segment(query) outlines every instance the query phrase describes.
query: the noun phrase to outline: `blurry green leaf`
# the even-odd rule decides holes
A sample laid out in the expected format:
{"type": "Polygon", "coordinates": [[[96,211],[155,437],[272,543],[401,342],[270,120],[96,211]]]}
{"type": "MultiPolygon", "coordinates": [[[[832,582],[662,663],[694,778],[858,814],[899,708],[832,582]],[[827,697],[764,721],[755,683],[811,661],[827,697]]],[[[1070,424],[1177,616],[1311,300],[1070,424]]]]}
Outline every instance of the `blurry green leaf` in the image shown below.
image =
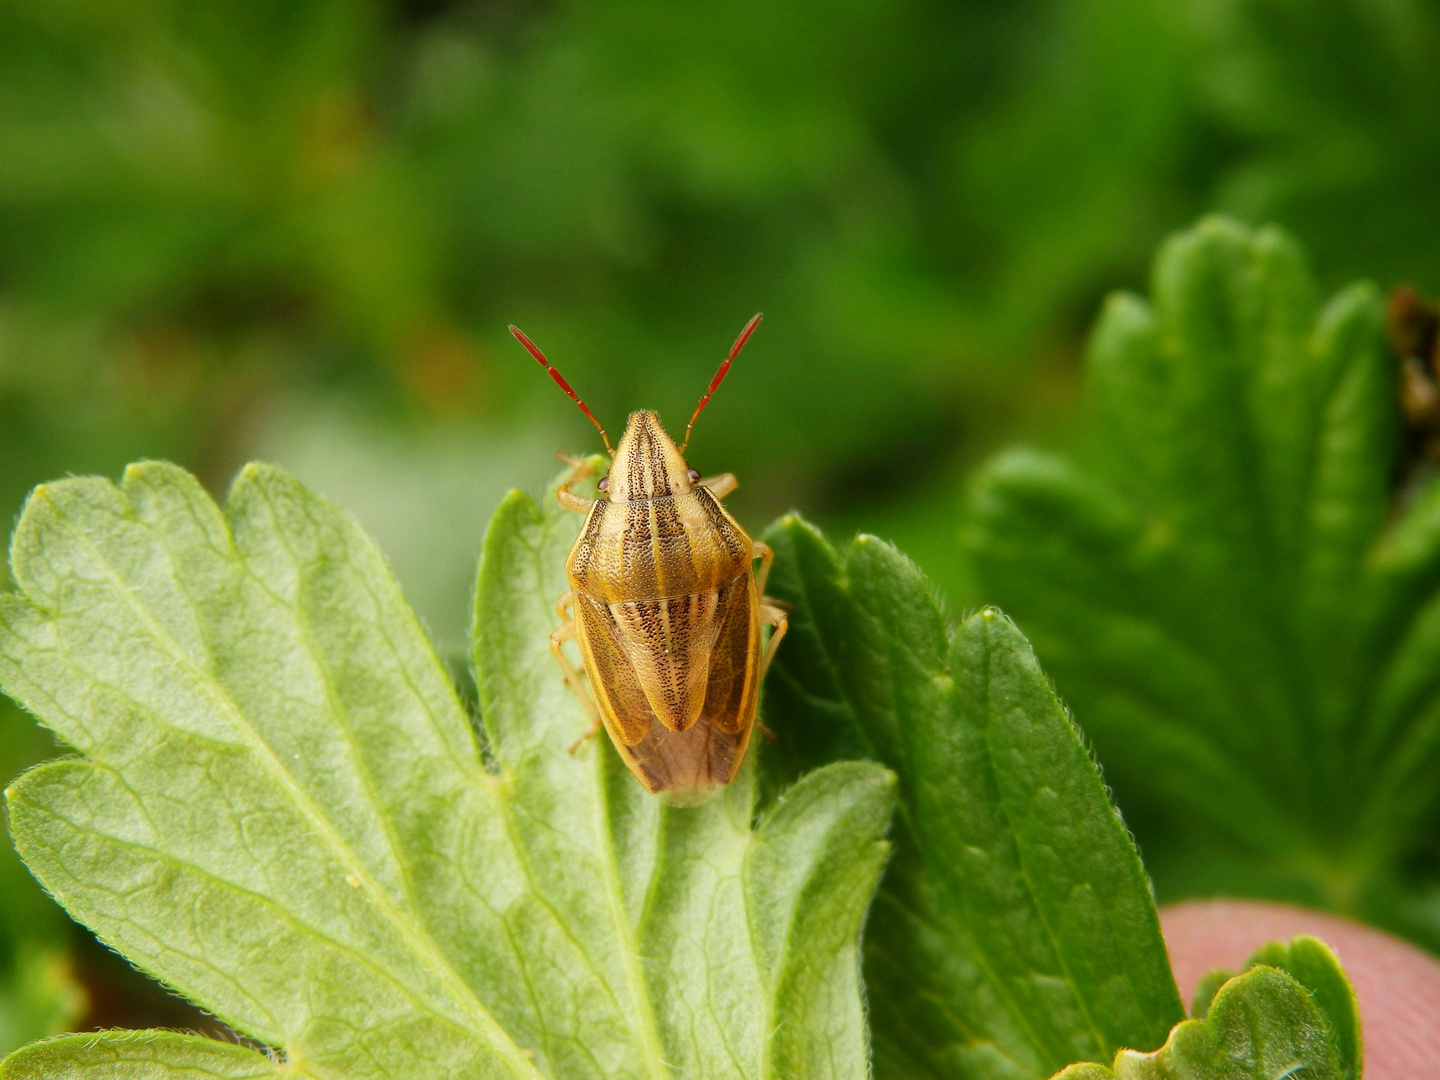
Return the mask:
{"type": "Polygon", "coordinates": [[[1091,445],[1080,461],[1016,450],[997,457],[977,481],[969,539],[987,599],[1001,604],[1026,627],[1121,788],[1306,876],[1334,904],[1354,907],[1367,885],[1411,843],[1440,791],[1440,485],[1429,484],[1409,506],[1392,499],[1398,407],[1392,361],[1385,347],[1381,301],[1372,286],[1354,286],[1320,308],[1301,253],[1283,233],[1211,219],[1169,241],[1156,262],[1150,303],[1126,294],[1110,300],[1092,338],[1088,363],[1091,445]]]}
{"type": "Polygon", "coordinates": [[[1422,119],[1440,104],[1440,11],[1422,0],[1369,4],[1322,0],[1297,5],[1283,0],[1248,0],[1243,4],[1206,8],[1203,17],[1188,20],[1199,47],[1194,73],[1195,107],[1214,126],[1245,147],[1219,176],[1214,205],[1252,220],[1282,220],[1297,231],[1330,281],[1371,274],[1383,282],[1436,282],[1436,250],[1433,237],[1414,223],[1425,220],[1432,195],[1424,178],[1440,159],[1440,132],[1422,119]]]}
{"type": "Polygon", "coordinates": [[[1197,1019],[1205,1018],[1218,990],[1236,974],[1232,971],[1221,968],[1215,968],[1205,973],[1197,983],[1192,998],[1190,1013],[1191,1017],[1197,1019]]]}
{"type": "Polygon", "coordinates": [[[1340,1080],[1353,1075],[1345,1071],[1337,1058],[1326,1019],[1303,985],[1283,971],[1267,966],[1257,966],[1223,984],[1205,1019],[1187,1020],[1177,1025],[1162,1048],[1147,1053],[1125,1048],[1116,1055],[1112,1069],[1094,1064],[1073,1065],[1059,1073],[1054,1080],[1276,1080],[1283,1077],[1303,1077],[1307,1080],[1340,1080]]]}
{"type": "Polygon", "coordinates": [[[10,924],[9,930],[18,940],[13,962],[0,998],[0,1048],[7,1052],[26,1043],[69,1029],[83,1013],[86,1002],[84,990],[77,982],[63,936],[47,942],[42,933],[33,935],[25,924],[10,924]]]}
{"type": "MultiPolygon", "coordinates": [[[[68,948],[71,925],[44,893],[8,843],[0,845],[0,1056],[23,1044],[63,1031],[78,1019],[85,1006],[85,995],[74,976],[68,948]]],[[[6,699],[0,697],[0,776],[8,780],[56,751],[52,736],[6,699]]]]}
{"type": "MultiPolygon", "coordinates": [[[[119,487],[98,479],[65,480],[36,491],[16,529],[11,558],[21,594],[0,597],[0,682],[82,754],[30,771],[9,790],[13,835],[29,866],[69,911],[134,962],[256,1040],[284,1050],[287,1075],[325,1077],[592,1077],[731,1076],[864,1077],[866,1053],[855,940],[882,861],[893,779],[877,765],[842,764],[810,774],[754,829],[751,772],[701,809],[677,811],[642,793],[603,739],[573,758],[564,751],[586,720],[555,672],[546,642],[578,518],[515,493],[502,506],[487,535],[478,588],[474,662],[493,772],[482,763],[468,717],[378,553],[352,519],[271,467],[247,466],[222,513],[189,475],[168,464],[133,465],[119,487]]],[[[99,1055],[152,1054],[151,1076],[202,1075],[207,1054],[217,1075],[265,1074],[266,1059],[159,1035],[95,1044],[99,1055]]],[[[80,1069],[89,1045],[71,1039],[22,1051],[8,1068],[80,1069]]],[[[118,1064],[96,1075],[134,1075],[118,1064]]]]}
{"type": "Polygon", "coordinates": [[[953,635],[920,571],[892,547],[863,535],[838,553],[809,524],[790,516],[766,534],[778,554],[768,591],[793,605],[789,631],[767,684],[766,718],[778,731],[772,752],[780,772],[794,772],[837,755],[867,756],[893,767],[900,778],[901,823],[895,857],[866,930],[866,972],[877,1076],[1042,1078],[1076,1059],[1107,1061],[1122,1046],[1158,1046],[1183,1014],[1140,860],[1080,738],[1020,633],[994,610],[976,614],[953,635]]]}

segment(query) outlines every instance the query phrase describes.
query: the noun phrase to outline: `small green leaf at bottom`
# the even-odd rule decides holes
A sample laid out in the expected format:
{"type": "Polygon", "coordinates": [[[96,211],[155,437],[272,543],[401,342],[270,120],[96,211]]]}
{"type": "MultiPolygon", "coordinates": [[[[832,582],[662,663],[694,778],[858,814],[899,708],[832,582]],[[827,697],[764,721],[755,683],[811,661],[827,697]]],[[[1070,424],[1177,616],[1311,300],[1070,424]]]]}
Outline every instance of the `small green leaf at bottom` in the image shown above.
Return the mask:
{"type": "Polygon", "coordinates": [[[249,1048],[202,1037],[167,1031],[111,1031],[63,1036],[31,1045],[9,1056],[0,1065],[0,1080],[99,1080],[121,1076],[128,1080],[257,1080],[285,1075],[301,1078],[304,1074],[285,1069],[267,1056],[249,1048]]]}
{"type": "Polygon", "coordinates": [[[1053,1080],[1226,1080],[1276,1080],[1280,1077],[1303,1077],[1307,1080],[1358,1080],[1361,1075],[1361,1035],[1355,991],[1328,945],[1304,934],[1287,942],[1269,942],[1248,959],[1246,974],[1230,977],[1219,969],[1206,974],[1195,994],[1195,1018],[1176,1024],[1164,1046],[1150,1053],[1122,1049],[1110,1068],[1083,1061],[1060,1071],[1053,1080]]]}
{"type": "MultiPolygon", "coordinates": [[[[1340,1042],[1317,995],[1286,971],[1259,963],[1243,974],[1227,981],[1216,994],[1204,1019],[1187,1020],[1175,1026],[1164,1046],[1150,1053],[1127,1049],[1118,1052],[1111,1068],[1092,1063],[1076,1063],[1059,1072],[1053,1080],[1277,1080],[1282,1077],[1309,1080],[1350,1080],[1357,1075],[1358,1057],[1344,1062],[1340,1042]]],[[[1307,962],[1318,956],[1306,946],[1307,962]]],[[[1274,946],[1285,951],[1294,946],[1274,946]]]]}
{"type": "Polygon", "coordinates": [[[1354,990],[1334,953],[1323,942],[1309,935],[1298,935],[1289,942],[1270,942],[1250,957],[1247,966],[1266,965],[1285,971],[1309,990],[1316,1005],[1324,1015],[1332,1033],[1343,1076],[1348,1080],[1358,1080],[1362,1072],[1362,1043],[1359,1010],[1354,990]]]}

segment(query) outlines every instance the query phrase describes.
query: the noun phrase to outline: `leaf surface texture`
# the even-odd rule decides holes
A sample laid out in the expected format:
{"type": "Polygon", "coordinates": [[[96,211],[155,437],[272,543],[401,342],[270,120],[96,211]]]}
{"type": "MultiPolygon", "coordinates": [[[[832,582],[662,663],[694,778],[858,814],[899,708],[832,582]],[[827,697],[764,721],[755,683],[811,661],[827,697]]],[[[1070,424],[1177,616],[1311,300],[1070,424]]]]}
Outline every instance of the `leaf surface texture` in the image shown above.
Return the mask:
{"type": "MultiPolygon", "coordinates": [[[[12,829],[21,854],[53,895],[116,950],[277,1054],[286,1075],[332,1078],[631,1077],[864,1077],[865,1041],[855,948],[861,917],[883,862],[893,779],[874,764],[839,765],[808,775],[756,826],[751,773],[703,808],[673,811],[640,792],[603,740],[564,752],[587,723],[547,652],[565,556],[579,519],[515,494],[501,506],[486,537],[477,593],[474,659],[485,745],[374,546],[350,518],[273,467],[247,466],[221,512],[188,474],[164,464],[132,466],[119,486],[97,479],[71,479],[38,489],[18,524],[11,554],[19,595],[0,597],[0,683],[80,753],[29,772],[9,790],[12,829]]],[[[158,1035],[106,1036],[90,1052],[71,1039],[37,1044],[6,1062],[12,1075],[267,1076],[265,1054],[158,1035]]]]}
{"type": "Polygon", "coordinates": [[[1121,1046],[1158,1046],[1183,1014],[1140,859],[1081,740],[1022,635],[1001,614],[987,610],[967,619],[953,635],[930,587],[916,567],[889,545],[863,535],[838,552],[804,521],[791,516],[766,536],[778,553],[769,591],[792,604],[791,628],[767,688],[770,720],[777,728],[777,772],[798,771],[834,756],[866,756],[892,767],[900,779],[897,852],[867,927],[866,972],[878,1075],[886,1077],[1043,1078],[1074,1060],[1109,1061],[1121,1046]]]}

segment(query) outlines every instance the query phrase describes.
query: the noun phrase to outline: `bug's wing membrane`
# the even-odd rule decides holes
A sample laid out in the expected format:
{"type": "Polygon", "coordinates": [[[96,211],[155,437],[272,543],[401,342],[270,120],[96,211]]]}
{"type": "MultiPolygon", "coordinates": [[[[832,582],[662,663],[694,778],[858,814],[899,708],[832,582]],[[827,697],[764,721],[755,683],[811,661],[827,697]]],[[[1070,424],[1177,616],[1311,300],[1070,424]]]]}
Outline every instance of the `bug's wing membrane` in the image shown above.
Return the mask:
{"type": "Polygon", "coordinates": [[[733,735],[748,729],[753,721],[757,706],[760,633],[758,600],[753,579],[747,574],[732,581],[720,591],[716,617],[716,635],[711,654],[705,697],[704,716],[721,731],[733,735]]]}
{"type": "Polygon", "coordinates": [[[681,732],[669,727],[655,714],[640,677],[626,650],[627,633],[612,607],[577,593],[575,600],[577,636],[597,704],[622,758],[650,792],[662,792],[681,804],[700,800],[717,786],[731,782],[744,756],[752,732],[758,686],[759,642],[758,598],[748,574],[720,588],[713,604],[713,644],[708,650],[703,707],[698,720],[681,732]]]}
{"type": "Polygon", "coordinates": [[[634,668],[654,714],[670,731],[681,732],[688,730],[702,714],[718,625],[720,591],[660,599],[615,603],[610,606],[617,629],[617,640],[634,668]]]}
{"type": "Polygon", "coordinates": [[[577,592],[575,599],[578,641],[587,672],[591,672],[591,689],[604,718],[614,733],[629,747],[643,740],[651,726],[652,713],[641,683],[620,642],[619,631],[609,607],[577,592]]]}

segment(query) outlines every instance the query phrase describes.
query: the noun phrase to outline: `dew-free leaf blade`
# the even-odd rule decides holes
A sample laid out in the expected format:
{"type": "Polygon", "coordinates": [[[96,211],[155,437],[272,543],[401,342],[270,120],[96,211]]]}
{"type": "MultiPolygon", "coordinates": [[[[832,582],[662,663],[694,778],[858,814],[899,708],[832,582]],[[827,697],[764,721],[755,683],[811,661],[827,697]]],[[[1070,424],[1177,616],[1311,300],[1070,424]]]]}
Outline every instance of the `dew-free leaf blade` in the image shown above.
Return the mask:
{"type": "Polygon", "coordinates": [[[197,1036],[168,1031],[107,1031],[63,1036],[32,1045],[7,1057],[0,1065],[0,1080],[101,1080],[122,1075],[127,1080],[267,1080],[284,1077],[308,1080],[313,1074],[292,1064],[283,1066],[256,1050],[197,1036]]]}
{"type": "Polygon", "coordinates": [[[1009,610],[1033,613],[1024,625],[1051,672],[1058,672],[1068,700],[1084,704],[1086,717],[1098,716],[1110,734],[1103,753],[1107,768],[1126,776],[1141,773],[1169,799],[1196,815],[1213,815],[1221,824],[1252,843],[1282,850],[1295,846],[1297,826],[1263,780],[1242,768],[1252,737],[1244,732],[1245,704],[1218,658],[1207,654],[1183,620],[1171,619],[1176,532],[1164,517],[1146,523],[1113,488],[1063,458],[1017,448],[996,456],[976,478],[975,521],[968,532],[992,585],[1007,598],[1009,610]]]}
{"type": "Polygon", "coordinates": [[[795,787],[793,808],[754,829],[751,773],[704,808],[672,811],[641,792],[603,741],[566,754],[586,719],[559,679],[546,643],[574,519],[517,495],[506,501],[487,535],[477,595],[476,679],[496,771],[486,770],[462,705],[375,549],[351,519],[273,468],[247,467],[222,513],[182,470],[155,464],[132,467],[119,488],[98,480],[70,480],[38,490],[17,528],[13,559],[21,595],[0,597],[0,681],[82,754],[30,771],[10,791],[12,829],[28,864],[68,909],[129,958],[301,1068],[329,1077],[668,1077],[675,1066],[708,1076],[753,1076],[772,1058],[796,1076],[863,1077],[867,1062],[854,941],[883,859],[892,781],[880,766],[859,764],[820,771],[795,787]],[[788,852],[784,880],[748,868],[776,848],[788,852]],[[829,910],[821,925],[804,909],[829,910]]]}
{"type": "Polygon", "coordinates": [[[1434,597],[1440,578],[1435,486],[1397,494],[1398,391],[1379,296],[1371,285],[1353,285],[1322,307],[1300,249],[1280,231],[1209,219],[1170,240],[1157,257],[1149,299],[1123,295],[1109,300],[1092,336],[1088,357],[1087,439],[1070,459],[1011,450],[981,471],[966,532],[986,601],[1000,603],[1022,624],[1080,716],[1122,792],[1246,855],[1259,852],[1339,905],[1355,905],[1366,874],[1388,865],[1434,803],[1435,777],[1440,774],[1440,695],[1433,674],[1440,644],[1434,597]]]}
{"type": "Polygon", "coordinates": [[[802,648],[777,656],[769,716],[783,742],[808,725],[844,722],[900,777],[901,832],[895,864],[887,875],[867,930],[867,977],[879,1075],[1043,1077],[1076,1058],[1109,1059],[1120,1045],[1158,1045],[1182,1013],[1140,861],[1077,734],[1020,634],[998,613],[987,611],[968,619],[952,640],[932,591],[914,566],[886,544],[864,536],[837,554],[811,526],[791,516],[767,534],[778,555],[770,591],[795,606],[790,620],[802,648]]]}
{"type": "Polygon", "coordinates": [[[1205,1019],[1188,1020],[1176,1026],[1163,1046],[1149,1053],[1126,1049],[1118,1053],[1110,1069],[1094,1064],[1075,1064],[1058,1073],[1053,1080],[1275,1080],[1280,1077],[1304,1077],[1316,1080],[1345,1080],[1327,1022],[1305,987],[1285,972],[1269,966],[1258,966],[1226,982],[1217,993],[1205,1019]]]}
{"type": "Polygon", "coordinates": [[[427,924],[422,872],[445,878],[470,872],[443,821],[471,801],[492,800],[494,784],[464,752],[469,727],[448,682],[378,556],[353,521],[275,470],[250,466],[237,481],[224,517],[187,473],[150,463],[128,469],[121,488],[86,478],[39,488],[17,527],[11,561],[24,597],[0,597],[0,677],[11,692],[87,757],[40,767],[12,788],[11,818],[17,845],[39,878],[107,943],[243,1031],[354,1076],[383,1075],[381,1069],[530,1076],[535,1068],[461,974],[475,946],[461,939],[442,947],[427,924]]]}
{"type": "Polygon", "coordinates": [[[1358,1003],[1354,990],[1334,953],[1320,940],[1308,935],[1298,935],[1288,942],[1271,942],[1259,949],[1247,962],[1247,966],[1265,965],[1285,971],[1308,991],[1330,1030],[1344,1080],[1359,1080],[1362,1074],[1362,1036],[1358,1003]]]}

